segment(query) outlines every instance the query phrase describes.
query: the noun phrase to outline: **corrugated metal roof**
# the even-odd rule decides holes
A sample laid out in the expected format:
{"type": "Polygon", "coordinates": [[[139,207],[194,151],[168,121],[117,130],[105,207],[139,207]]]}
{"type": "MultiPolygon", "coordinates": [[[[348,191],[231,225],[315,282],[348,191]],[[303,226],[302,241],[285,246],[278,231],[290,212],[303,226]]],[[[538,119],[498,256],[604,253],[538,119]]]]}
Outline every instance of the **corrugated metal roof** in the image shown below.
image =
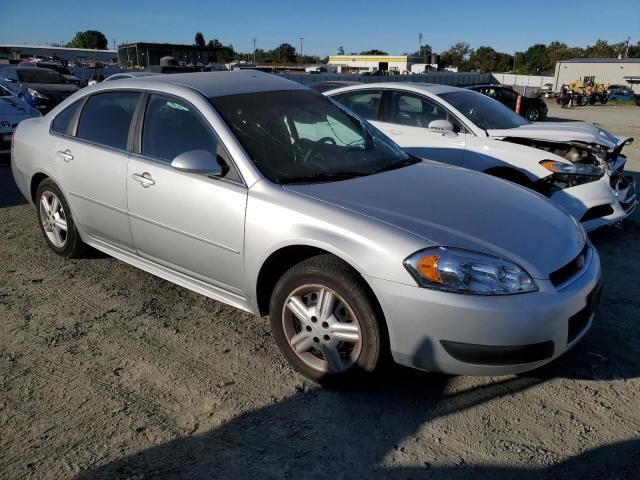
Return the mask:
{"type": "Polygon", "coordinates": [[[592,57],[594,58],[576,58],[561,60],[557,63],[640,63],[640,58],[626,58],[622,59],[614,58],[592,57]]]}

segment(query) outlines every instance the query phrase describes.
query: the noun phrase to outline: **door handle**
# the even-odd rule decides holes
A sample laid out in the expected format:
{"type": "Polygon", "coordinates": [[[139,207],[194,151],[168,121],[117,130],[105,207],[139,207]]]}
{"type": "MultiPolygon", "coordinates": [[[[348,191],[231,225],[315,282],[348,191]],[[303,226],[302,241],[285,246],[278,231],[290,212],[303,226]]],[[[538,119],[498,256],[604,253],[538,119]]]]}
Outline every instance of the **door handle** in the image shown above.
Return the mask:
{"type": "Polygon", "coordinates": [[[68,149],[64,151],[57,151],[56,154],[59,158],[61,158],[66,162],[70,162],[74,158],[69,149],[68,149]]]}
{"type": "Polygon", "coordinates": [[[132,174],[132,179],[140,183],[141,183],[142,187],[147,188],[153,185],[155,185],[155,181],[153,180],[151,176],[148,172],[145,172],[141,174],[132,174]]]}

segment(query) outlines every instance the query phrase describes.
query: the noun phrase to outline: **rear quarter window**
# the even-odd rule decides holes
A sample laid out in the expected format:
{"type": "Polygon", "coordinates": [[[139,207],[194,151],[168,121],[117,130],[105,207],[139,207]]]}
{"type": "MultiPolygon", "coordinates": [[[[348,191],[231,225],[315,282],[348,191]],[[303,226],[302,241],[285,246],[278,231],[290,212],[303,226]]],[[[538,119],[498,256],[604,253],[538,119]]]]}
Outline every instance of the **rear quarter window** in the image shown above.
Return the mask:
{"type": "Polygon", "coordinates": [[[63,135],[70,135],[73,133],[69,131],[71,122],[72,121],[82,102],[81,100],[75,102],[66,108],[55,117],[52,123],[51,127],[51,131],[58,134],[63,135]]]}

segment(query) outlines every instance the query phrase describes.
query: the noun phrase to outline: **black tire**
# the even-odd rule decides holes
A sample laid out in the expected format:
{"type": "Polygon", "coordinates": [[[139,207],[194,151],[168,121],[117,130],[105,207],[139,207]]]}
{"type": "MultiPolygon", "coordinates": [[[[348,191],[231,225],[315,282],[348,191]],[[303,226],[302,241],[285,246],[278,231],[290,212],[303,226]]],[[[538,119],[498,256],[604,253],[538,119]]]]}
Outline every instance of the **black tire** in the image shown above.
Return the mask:
{"type": "Polygon", "coordinates": [[[276,343],[284,356],[293,368],[310,380],[326,385],[342,385],[346,381],[361,381],[369,377],[386,363],[387,339],[386,328],[379,307],[372,294],[358,273],[338,258],[329,254],[312,257],[294,266],[284,273],[277,283],[272,294],[269,311],[271,327],[276,343]],[[319,370],[310,366],[293,349],[285,331],[285,303],[292,293],[306,285],[318,285],[332,290],[344,299],[355,315],[360,329],[361,338],[358,356],[347,370],[337,373],[319,370]]]}
{"type": "Polygon", "coordinates": [[[541,118],[541,112],[539,108],[537,107],[532,107],[528,108],[525,114],[525,118],[530,121],[539,121],[541,118]]]}
{"type": "Polygon", "coordinates": [[[47,244],[52,251],[61,256],[67,258],[76,258],[82,256],[86,251],[87,247],[82,240],[76,228],[67,202],[59,188],[52,180],[47,178],[40,183],[36,192],[35,201],[37,216],[41,232],[47,244]],[[65,214],[67,227],[66,238],[63,246],[59,247],[54,244],[49,238],[45,228],[40,206],[42,201],[42,196],[50,192],[55,195],[61,204],[65,214]]]}

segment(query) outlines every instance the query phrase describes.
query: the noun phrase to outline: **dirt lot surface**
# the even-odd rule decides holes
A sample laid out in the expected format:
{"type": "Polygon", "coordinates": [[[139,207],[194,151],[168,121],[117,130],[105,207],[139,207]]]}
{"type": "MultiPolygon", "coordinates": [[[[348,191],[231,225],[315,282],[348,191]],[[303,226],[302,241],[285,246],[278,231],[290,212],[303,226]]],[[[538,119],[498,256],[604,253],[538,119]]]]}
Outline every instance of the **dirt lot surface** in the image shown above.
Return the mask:
{"type": "MultiPolygon", "coordinates": [[[[266,319],[251,316],[171,284],[97,252],[86,259],[66,261],[50,253],[39,233],[33,208],[22,201],[12,182],[9,167],[0,167],[0,479],[50,479],[75,478],[134,479],[159,478],[274,479],[429,478],[464,479],[637,479],[640,462],[640,231],[638,216],[625,228],[597,232],[592,237],[602,257],[605,290],[595,327],[575,349],[545,369],[520,376],[492,378],[455,378],[397,368],[371,386],[339,391],[322,390],[290,370],[274,347],[266,319]]],[[[600,122],[616,134],[634,135],[640,141],[640,108],[592,107],[567,111],[551,106],[550,115],[600,122]]],[[[632,157],[628,169],[640,173],[640,150],[637,145],[626,150],[632,157]]]]}

